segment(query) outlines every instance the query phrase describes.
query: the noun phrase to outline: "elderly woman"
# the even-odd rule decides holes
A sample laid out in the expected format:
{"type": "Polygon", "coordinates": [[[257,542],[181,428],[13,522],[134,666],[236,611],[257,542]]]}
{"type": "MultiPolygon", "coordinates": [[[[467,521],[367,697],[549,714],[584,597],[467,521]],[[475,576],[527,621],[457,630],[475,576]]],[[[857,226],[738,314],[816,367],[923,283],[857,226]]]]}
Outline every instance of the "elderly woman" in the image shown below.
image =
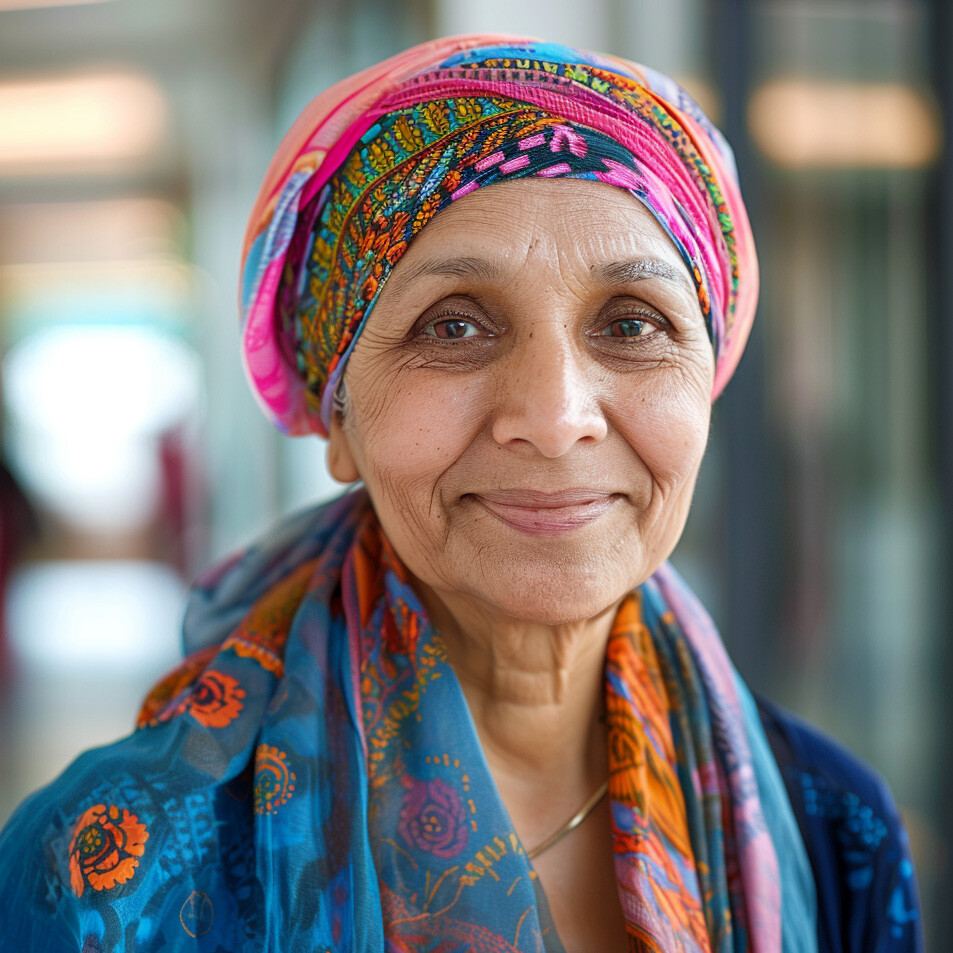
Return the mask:
{"type": "Polygon", "coordinates": [[[707,615],[666,562],[682,531],[707,437],[711,404],[738,362],[754,311],[758,270],[728,145],[678,86],[643,66],[562,47],[503,37],[461,37],[417,47],[332,88],[306,108],[274,159],[248,229],[243,283],[244,347],[248,371],[265,409],[285,432],[326,435],[331,473],[363,486],[292,521],[197,584],[186,617],[187,660],[149,695],[133,736],[80,758],[58,781],[23,804],[1,840],[4,949],[23,951],[686,951],[911,951],[921,948],[915,886],[902,827],[883,784],[839,748],[777,710],[755,702],[733,669],[707,615]]]}

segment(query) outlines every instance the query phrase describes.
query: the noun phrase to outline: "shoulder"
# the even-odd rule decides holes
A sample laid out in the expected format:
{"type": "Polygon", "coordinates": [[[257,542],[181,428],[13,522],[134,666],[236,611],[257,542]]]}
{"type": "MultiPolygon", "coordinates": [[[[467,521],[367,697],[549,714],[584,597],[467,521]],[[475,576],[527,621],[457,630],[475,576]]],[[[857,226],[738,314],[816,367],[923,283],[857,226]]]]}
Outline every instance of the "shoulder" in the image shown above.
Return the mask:
{"type": "Polygon", "coordinates": [[[206,937],[206,948],[252,951],[259,932],[252,807],[252,767],[259,710],[270,699],[264,677],[270,675],[255,658],[238,655],[210,660],[202,652],[162,681],[145,706],[138,730],[117,742],[82,754],[58,779],[23,802],[0,834],[0,932],[2,947],[44,953],[104,953],[134,948],[143,953],[192,949],[195,936],[206,937]]]}
{"type": "Polygon", "coordinates": [[[20,805],[0,834],[0,893],[5,901],[0,916],[0,933],[17,948],[40,951],[97,950],[104,931],[93,921],[103,922],[102,898],[123,895],[141,880],[141,863],[154,828],[152,809],[143,809],[141,790],[132,791],[133,783],[121,768],[128,740],[83,754],[54,783],[32,795],[20,805]]]}
{"type": "Polygon", "coordinates": [[[133,947],[141,953],[195,948],[194,938],[202,937],[202,948],[244,953],[261,948],[262,918],[255,837],[255,813],[269,813],[271,795],[293,790],[294,773],[286,773],[275,791],[270,785],[270,758],[286,755],[260,742],[259,732],[266,716],[296,738],[300,722],[317,710],[317,700],[303,692],[277,714],[272,702],[282,677],[290,625],[327,547],[342,545],[334,534],[342,520],[358,521],[366,508],[364,497],[353,493],[316,510],[297,515],[246,554],[217,567],[196,584],[187,613],[186,640],[193,651],[152,689],[141,708],[137,731],[122,740],[81,755],[57,780],[25,801],[0,834],[0,947],[43,953],[116,951],[133,947]],[[260,760],[267,765],[264,787],[255,782],[260,760]]]}
{"type": "Polygon", "coordinates": [[[770,745],[775,756],[814,872],[818,902],[819,950],[823,953],[921,953],[923,946],[917,888],[906,832],[898,809],[885,781],[878,773],[837,742],[799,718],[762,698],[757,698],[759,714],[770,745]]]}
{"type": "Polygon", "coordinates": [[[757,697],[757,703],[760,717],[771,747],[784,773],[786,767],[791,776],[807,775],[821,782],[830,789],[840,792],[850,799],[850,794],[881,812],[896,815],[896,806],[886,783],[878,773],[837,741],[803,720],[762,697],[757,697]]]}

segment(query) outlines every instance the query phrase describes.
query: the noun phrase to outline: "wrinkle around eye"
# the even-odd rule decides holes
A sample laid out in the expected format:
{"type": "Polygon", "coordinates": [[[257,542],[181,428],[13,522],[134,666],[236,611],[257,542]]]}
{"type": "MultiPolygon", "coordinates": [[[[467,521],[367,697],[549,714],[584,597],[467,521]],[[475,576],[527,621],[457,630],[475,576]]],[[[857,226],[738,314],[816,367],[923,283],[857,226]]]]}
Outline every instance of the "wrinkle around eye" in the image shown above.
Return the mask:
{"type": "Polygon", "coordinates": [[[646,317],[661,325],[663,329],[678,333],[690,333],[693,328],[705,325],[696,294],[689,294],[682,285],[664,281],[648,279],[640,282],[638,287],[618,291],[605,312],[620,318],[628,316],[626,312],[646,317]]]}

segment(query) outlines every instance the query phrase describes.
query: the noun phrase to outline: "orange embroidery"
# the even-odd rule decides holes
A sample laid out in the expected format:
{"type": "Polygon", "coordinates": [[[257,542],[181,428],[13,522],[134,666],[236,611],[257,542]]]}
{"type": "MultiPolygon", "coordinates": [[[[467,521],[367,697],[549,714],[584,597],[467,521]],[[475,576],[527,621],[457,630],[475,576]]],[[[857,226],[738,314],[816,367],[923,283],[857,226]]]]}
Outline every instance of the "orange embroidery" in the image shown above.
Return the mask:
{"type": "Polygon", "coordinates": [[[185,709],[204,727],[217,728],[225,727],[237,718],[244,706],[242,700],[246,695],[235,678],[213,670],[206,670],[197,681],[187,701],[185,709]]]}
{"type": "Polygon", "coordinates": [[[257,814],[272,814],[277,812],[278,808],[289,800],[293,795],[296,777],[288,765],[286,753],[273,746],[262,744],[256,749],[254,791],[254,808],[257,814]]]}
{"type": "Polygon", "coordinates": [[[180,923],[187,934],[194,938],[202,937],[209,933],[214,921],[214,907],[208,895],[199,891],[192,891],[180,910],[180,923]]]}
{"type": "Polygon", "coordinates": [[[137,727],[153,726],[161,722],[168,720],[181,712],[183,706],[179,704],[172,708],[172,702],[186,689],[193,684],[199,674],[217,653],[219,647],[211,646],[191,654],[172,670],[160,679],[149,692],[142,705],[137,720],[137,727]]]}
{"type": "Polygon", "coordinates": [[[98,804],[87,810],[76,823],[69,851],[70,884],[76,896],[81,898],[87,885],[97,891],[110,889],[131,879],[138,865],[138,858],[143,856],[149,835],[146,825],[127,810],[111,805],[98,804]]]}
{"type": "Polygon", "coordinates": [[[295,615],[312,581],[318,561],[312,560],[303,564],[257,601],[248,614],[222,645],[223,650],[230,649],[240,656],[255,659],[263,668],[281,678],[284,671],[283,657],[288,634],[295,615]]]}
{"type": "Polygon", "coordinates": [[[639,594],[632,594],[620,606],[606,652],[607,668],[616,673],[625,687],[626,696],[607,692],[607,711],[610,772],[609,794],[612,799],[633,805],[646,823],[648,832],[655,827],[683,856],[692,856],[685,805],[677,774],[677,759],[668,714],[671,708],[660,663],[649,632],[642,620],[639,594]],[[632,718],[632,709],[640,714],[638,718],[632,718]]]}

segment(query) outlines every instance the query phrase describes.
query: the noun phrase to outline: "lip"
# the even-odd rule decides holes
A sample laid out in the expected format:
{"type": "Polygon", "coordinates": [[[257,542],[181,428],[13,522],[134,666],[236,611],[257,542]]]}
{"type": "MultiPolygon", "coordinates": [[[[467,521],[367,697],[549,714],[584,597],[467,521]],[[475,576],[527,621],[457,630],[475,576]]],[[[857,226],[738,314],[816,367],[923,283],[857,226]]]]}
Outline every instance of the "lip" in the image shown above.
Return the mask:
{"type": "Polygon", "coordinates": [[[584,488],[573,488],[552,492],[518,489],[497,490],[467,494],[502,522],[517,530],[530,535],[553,535],[574,530],[597,520],[620,499],[620,494],[584,488]]]}

